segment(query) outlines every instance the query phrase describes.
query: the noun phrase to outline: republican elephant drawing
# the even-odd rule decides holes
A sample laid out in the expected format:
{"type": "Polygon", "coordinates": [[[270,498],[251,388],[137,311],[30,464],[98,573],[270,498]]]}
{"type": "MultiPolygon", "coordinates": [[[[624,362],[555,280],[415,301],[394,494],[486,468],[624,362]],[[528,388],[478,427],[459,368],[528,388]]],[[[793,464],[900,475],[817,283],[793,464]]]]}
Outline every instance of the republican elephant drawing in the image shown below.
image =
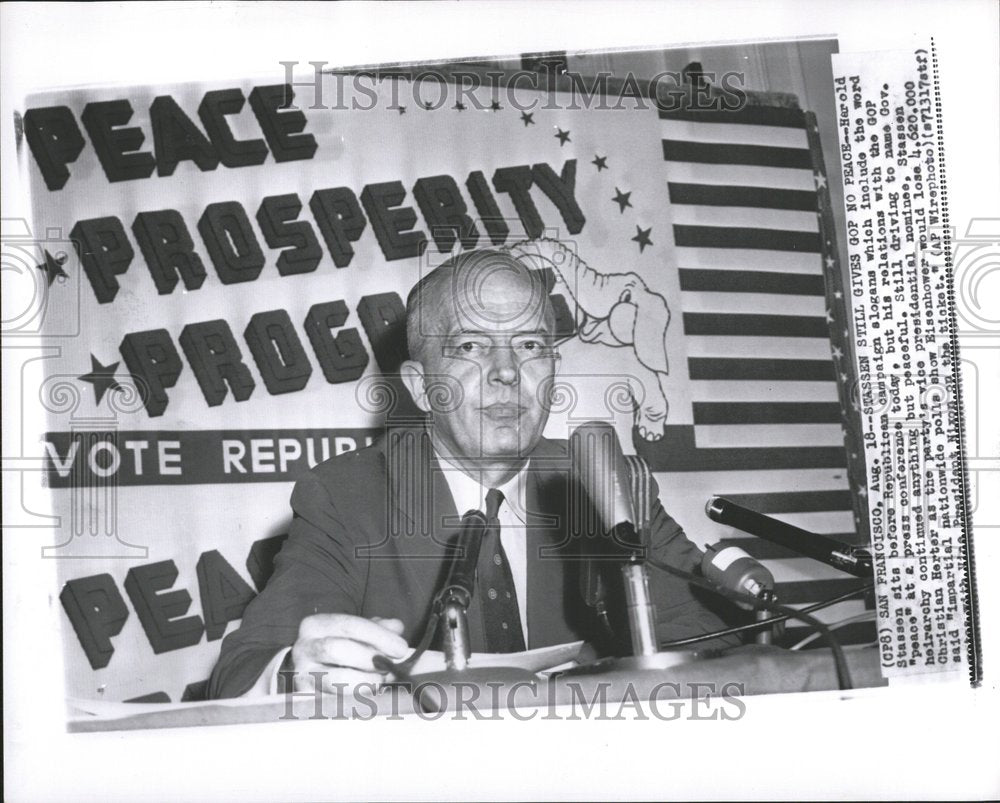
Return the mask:
{"type": "Polygon", "coordinates": [[[527,263],[533,269],[550,269],[558,282],[553,292],[563,292],[575,302],[579,337],[581,341],[628,350],[630,360],[622,365],[622,372],[627,378],[634,404],[634,425],[642,439],[653,441],[662,439],[669,408],[666,387],[669,365],[666,334],[670,321],[670,310],[664,297],[650,289],[636,272],[618,273],[602,273],[587,265],[572,249],[555,239],[542,238],[517,243],[509,247],[510,252],[527,263]]]}

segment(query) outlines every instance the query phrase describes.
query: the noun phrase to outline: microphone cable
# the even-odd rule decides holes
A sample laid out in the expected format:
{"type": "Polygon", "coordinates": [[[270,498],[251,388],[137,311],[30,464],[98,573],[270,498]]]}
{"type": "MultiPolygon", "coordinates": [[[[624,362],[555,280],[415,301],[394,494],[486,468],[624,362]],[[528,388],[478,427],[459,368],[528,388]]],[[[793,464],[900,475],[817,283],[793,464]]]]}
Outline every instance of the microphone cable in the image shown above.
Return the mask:
{"type": "MultiPolygon", "coordinates": [[[[792,617],[785,615],[780,615],[761,622],[755,622],[698,635],[669,641],[660,645],[661,649],[686,646],[704,641],[735,634],[740,634],[765,628],[786,621],[792,617]]],[[[874,584],[870,583],[826,600],[815,603],[800,610],[801,613],[810,613],[833,605],[874,589],[874,584]]]]}
{"type": "Polygon", "coordinates": [[[646,556],[645,562],[655,568],[689,582],[697,586],[721,595],[732,601],[751,605],[756,610],[762,610],[773,613],[780,613],[787,618],[798,619],[813,628],[825,637],[833,653],[840,690],[848,690],[853,688],[849,670],[841,645],[827,625],[804,611],[799,611],[777,603],[765,602],[747,594],[741,594],[718,586],[703,578],[646,556]]]}

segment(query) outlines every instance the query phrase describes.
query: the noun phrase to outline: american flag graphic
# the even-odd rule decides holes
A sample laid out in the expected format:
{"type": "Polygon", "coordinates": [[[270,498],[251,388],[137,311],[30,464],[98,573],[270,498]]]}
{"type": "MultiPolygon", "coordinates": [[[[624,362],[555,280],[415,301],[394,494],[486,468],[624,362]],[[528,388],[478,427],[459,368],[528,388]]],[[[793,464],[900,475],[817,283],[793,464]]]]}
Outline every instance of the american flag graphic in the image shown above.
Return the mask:
{"type": "MultiPolygon", "coordinates": [[[[866,490],[855,387],[854,353],[825,170],[815,115],[794,107],[759,104],[735,112],[661,110],[663,155],[682,294],[682,323],[688,347],[694,427],[668,427],[665,439],[654,443],[636,440],[637,450],[663,478],[661,486],[676,489],[679,472],[730,472],[714,492],[748,508],[855,545],[869,542],[866,490]]],[[[764,562],[776,576],[778,599],[797,608],[861,586],[857,579],[752,536],[731,530],[727,538],[764,562]]],[[[870,602],[859,600],[840,603],[820,613],[828,623],[863,614],[870,602]]],[[[874,641],[874,623],[862,621],[838,631],[845,643],[874,641]]],[[[792,644],[809,630],[790,626],[786,640],[792,644]]]]}

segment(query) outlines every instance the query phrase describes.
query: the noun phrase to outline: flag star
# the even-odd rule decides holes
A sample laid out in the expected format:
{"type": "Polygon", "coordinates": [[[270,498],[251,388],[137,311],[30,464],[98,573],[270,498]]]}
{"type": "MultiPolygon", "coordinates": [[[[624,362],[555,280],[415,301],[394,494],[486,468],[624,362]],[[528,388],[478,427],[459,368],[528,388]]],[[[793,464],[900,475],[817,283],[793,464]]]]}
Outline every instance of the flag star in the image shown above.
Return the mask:
{"type": "Polygon", "coordinates": [[[641,254],[643,252],[645,247],[653,244],[651,240],[650,241],[651,228],[643,229],[636,225],[637,235],[631,239],[639,244],[640,252],[641,254]]]}
{"type": "Polygon", "coordinates": [[[849,333],[848,329],[845,328],[843,331],[843,335],[846,339],[847,338],[849,337],[849,333]]]}
{"type": "Polygon", "coordinates": [[[44,251],[45,257],[44,262],[34,266],[46,274],[47,284],[49,288],[58,277],[61,284],[69,278],[62,267],[66,262],[68,258],[66,254],[61,252],[55,257],[47,250],[44,251]]]}
{"type": "Polygon", "coordinates": [[[843,294],[840,290],[836,290],[838,291],[835,291],[833,295],[834,295],[835,299],[839,300],[843,298],[843,294]]]}
{"type": "Polygon", "coordinates": [[[840,376],[840,381],[845,384],[848,380],[848,376],[847,374],[842,372],[839,376],[840,376]]]}
{"type": "Polygon", "coordinates": [[[833,269],[835,262],[833,258],[828,255],[825,259],[825,264],[827,269],[833,269]]]}
{"type": "Polygon", "coordinates": [[[455,105],[452,108],[460,112],[465,110],[466,108],[464,104],[460,101],[456,101],[455,105]]]}
{"type": "Polygon", "coordinates": [[[835,360],[840,360],[843,356],[843,351],[837,346],[832,347],[832,355],[835,360]]]}
{"type": "Polygon", "coordinates": [[[560,140],[560,145],[561,147],[570,141],[570,131],[564,131],[560,128],[557,127],[557,133],[553,136],[560,140]]]}
{"type": "Polygon", "coordinates": [[[525,111],[521,115],[521,119],[523,122],[525,127],[535,124],[533,120],[533,114],[525,111]]]}
{"type": "Polygon", "coordinates": [[[826,309],[826,319],[827,323],[832,323],[834,322],[834,318],[830,309],[826,309]]]}
{"type": "Polygon", "coordinates": [[[816,186],[817,190],[825,188],[827,180],[825,175],[814,171],[814,179],[816,186]]]}
{"type": "Polygon", "coordinates": [[[630,199],[631,191],[623,193],[620,189],[616,187],[616,195],[611,199],[620,206],[620,212],[623,213],[626,207],[631,207],[630,199]]]}
{"type": "Polygon", "coordinates": [[[868,492],[866,486],[860,486],[857,491],[857,495],[865,500],[868,496],[868,492]]]}
{"type": "Polygon", "coordinates": [[[100,403],[107,390],[121,390],[122,387],[114,375],[120,363],[116,362],[107,366],[102,365],[91,353],[92,368],[90,373],[79,376],[78,379],[93,384],[95,393],[95,405],[100,403]]]}
{"type": "Polygon", "coordinates": [[[491,103],[490,109],[495,112],[500,110],[503,108],[498,101],[494,99],[491,103]]]}
{"type": "Polygon", "coordinates": [[[596,166],[599,173],[600,172],[607,168],[606,162],[607,158],[606,156],[599,156],[595,154],[595,158],[591,162],[596,166]]]}

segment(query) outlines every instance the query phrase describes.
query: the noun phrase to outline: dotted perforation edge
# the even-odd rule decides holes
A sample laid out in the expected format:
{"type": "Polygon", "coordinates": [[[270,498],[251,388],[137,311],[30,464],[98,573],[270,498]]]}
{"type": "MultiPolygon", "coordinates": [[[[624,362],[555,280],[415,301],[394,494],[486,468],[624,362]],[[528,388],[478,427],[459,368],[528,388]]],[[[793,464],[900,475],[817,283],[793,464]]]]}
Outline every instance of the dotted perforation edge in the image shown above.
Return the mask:
{"type": "Polygon", "coordinates": [[[977,688],[982,682],[982,659],[979,629],[978,597],[976,591],[975,562],[969,506],[969,484],[966,463],[966,437],[959,350],[953,252],[948,205],[943,118],[938,59],[935,40],[931,37],[930,46],[935,107],[939,178],[941,186],[941,214],[948,309],[949,338],[952,351],[952,370],[947,380],[954,403],[948,407],[949,427],[957,435],[959,462],[958,469],[960,490],[957,502],[959,518],[962,526],[961,553],[963,567],[962,588],[965,605],[965,630],[970,684],[977,688]]]}

